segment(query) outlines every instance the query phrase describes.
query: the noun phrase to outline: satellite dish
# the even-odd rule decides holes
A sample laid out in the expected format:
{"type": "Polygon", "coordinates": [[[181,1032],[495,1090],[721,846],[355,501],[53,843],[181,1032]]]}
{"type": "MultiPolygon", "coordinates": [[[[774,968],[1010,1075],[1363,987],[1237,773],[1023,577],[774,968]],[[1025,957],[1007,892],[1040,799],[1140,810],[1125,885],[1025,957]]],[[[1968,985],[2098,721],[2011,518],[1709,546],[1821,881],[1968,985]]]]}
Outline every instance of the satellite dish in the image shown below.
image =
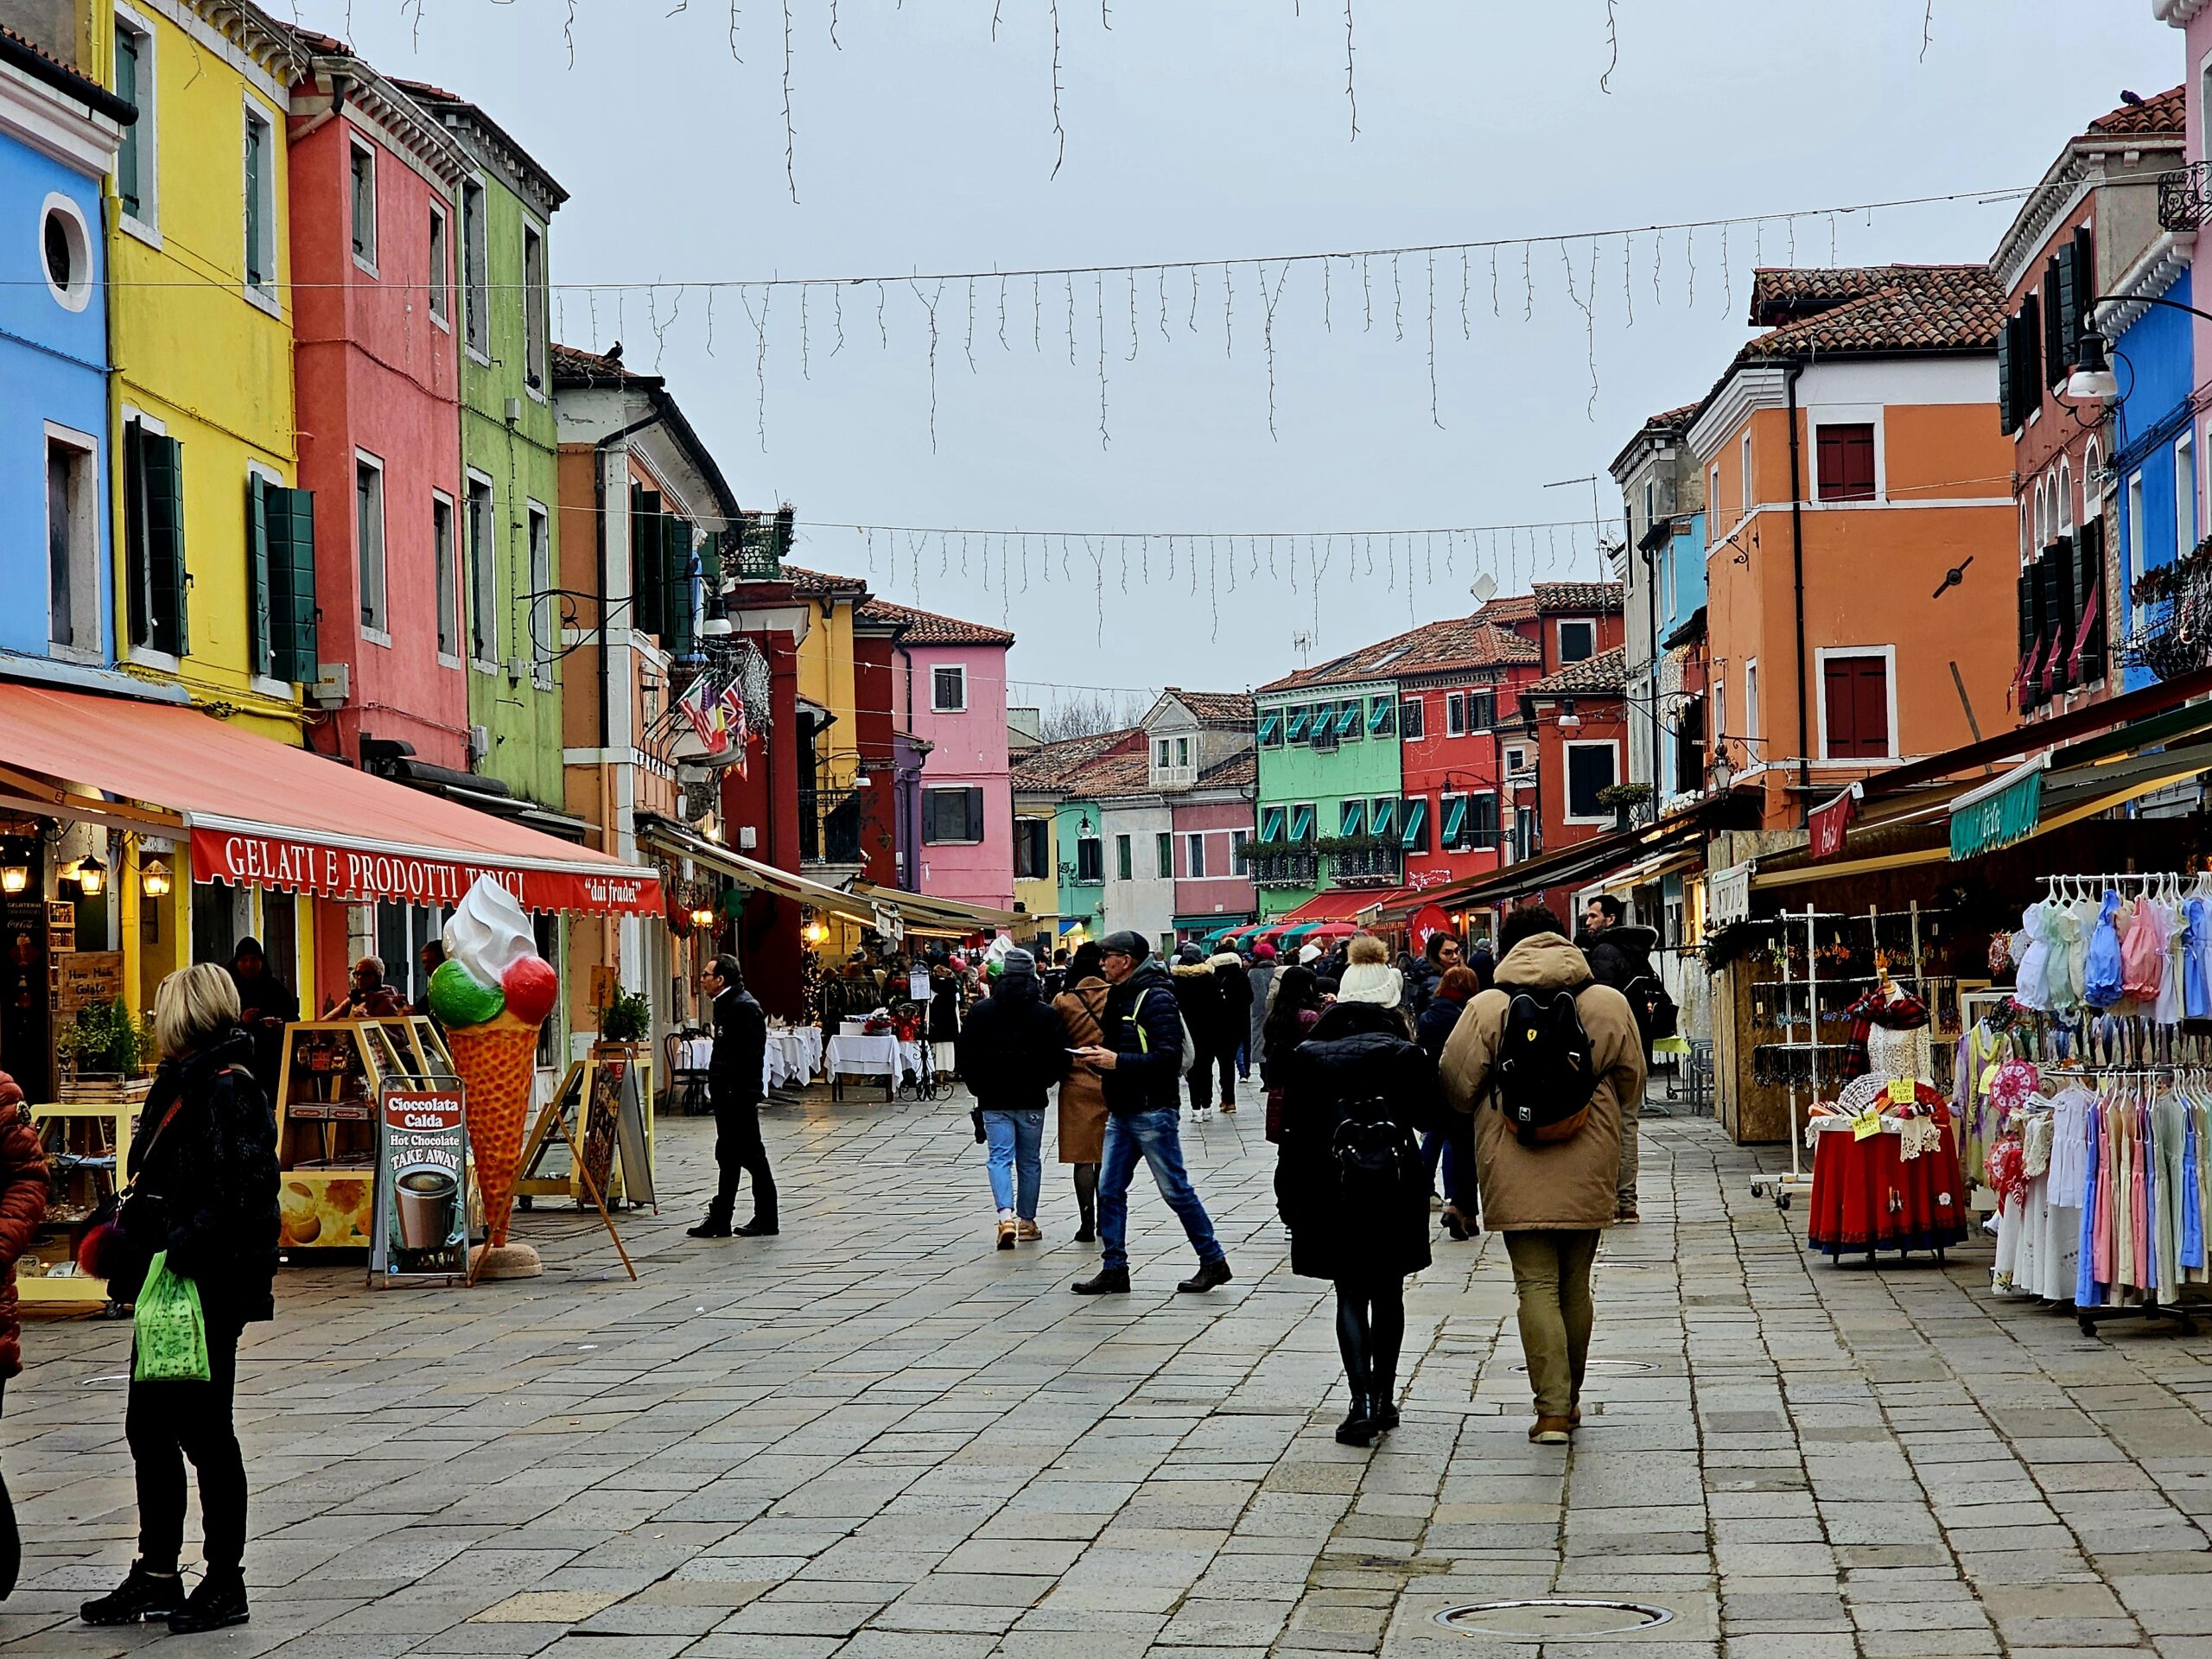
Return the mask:
{"type": "Polygon", "coordinates": [[[1491,575],[1485,572],[1478,575],[1471,585],[1470,591],[1478,604],[1486,604],[1496,594],[1497,588],[1497,579],[1491,575]]]}

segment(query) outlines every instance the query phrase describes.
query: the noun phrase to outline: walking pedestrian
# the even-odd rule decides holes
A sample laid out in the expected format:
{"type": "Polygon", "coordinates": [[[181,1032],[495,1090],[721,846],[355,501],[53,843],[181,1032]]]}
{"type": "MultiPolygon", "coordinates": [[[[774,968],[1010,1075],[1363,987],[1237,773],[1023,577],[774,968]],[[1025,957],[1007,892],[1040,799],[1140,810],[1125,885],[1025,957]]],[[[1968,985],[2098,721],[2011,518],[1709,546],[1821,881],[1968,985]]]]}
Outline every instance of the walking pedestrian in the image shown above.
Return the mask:
{"type": "MultiPolygon", "coordinates": [[[[1096,1198],[1108,1116],[1102,1077],[1096,1070],[1079,1063],[1068,1068],[1059,1086],[1056,1145],[1059,1161],[1071,1166],[1081,1222],[1075,1241],[1088,1243],[1096,1238],[1096,1198]]],[[[1071,1050],[1096,1046],[1103,1042],[1107,1005],[1111,988],[1103,972],[1099,945],[1087,941],[1072,954],[1062,993],[1052,1001],[1064,1026],[1064,1046],[1071,1050]]]]}
{"type": "MultiPolygon", "coordinates": [[[[1427,1174],[1433,1181],[1441,1168],[1445,1202],[1440,1219],[1452,1239],[1464,1242],[1477,1229],[1476,1205],[1472,1201],[1473,1160],[1470,1120],[1457,1113],[1446,1113],[1426,1132],[1421,1150],[1427,1174]]],[[[1480,990],[1472,969],[1457,963],[1442,975],[1434,995],[1415,1021],[1415,1039],[1433,1065],[1440,1063],[1443,1050],[1467,1004],[1480,990]]]]}
{"type": "Polygon", "coordinates": [[[1435,1122],[1440,1103],[1435,1066],[1414,1041],[1401,1008],[1397,970],[1358,961],[1357,941],[1344,996],[1321,1015],[1310,1037],[1289,1056],[1275,1185],[1279,1210],[1291,1234],[1292,1272],[1334,1282],[1338,1339],[1351,1397],[1350,1410],[1334,1434],[1339,1443],[1361,1446],[1398,1425],[1395,1382],[1404,1331],[1403,1279],[1430,1264],[1426,1179],[1416,1137],[1435,1122]]]}
{"type": "MultiPolygon", "coordinates": [[[[1610,894],[1598,894],[1585,903],[1582,928],[1575,939],[1588,962],[1593,979],[1622,992],[1630,1001],[1648,1068],[1650,1033],[1637,1003],[1655,995],[1664,997],[1650,955],[1660,941],[1654,929],[1626,923],[1621,900],[1610,894]]],[[[1640,1219],[1638,1189],[1639,1163],[1638,1122],[1642,1104],[1641,1089],[1635,1099],[1623,1102],[1621,1151],[1616,1192],[1616,1221],[1633,1224],[1640,1219]]]]}
{"type": "Polygon", "coordinates": [[[927,1035],[932,1046],[931,1064],[940,1079],[950,1079],[956,1075],[957,1046],[963,997],[962,971],[965,963],[957,957],[948,957],[941,950],[932,961],[929,975],[931,992],[927,1035]]]}
{"type": "Polygon", "coordinates": [[[1249,1001],[1245,1064],[1241,1080],[1248,1080],[1251,1066],[1263,1065],[1264,1054],[1263,1034],[1266,1017],[1271,1003],[1277,966],[1277,954],[1273,945],[1263,942],[1253,947],[1247,973],[1249,1001]]]}
{"type": "Polygon", "coordinates": [[[1624,1103],[1638,1099],[1644,1078],[1643,1051],[1625,997],[1592,980],[1589,963],[1549,909],[1535,906],[1514,912],[1501,929],[1497,985],[1472,1000],[1446,1046],[1440,1071],[1447,1099],[1455,1110],[1471,1114],[1484,1225],[1503,1233],[1516,1284],[1519,1330],[1536,1407],[1530,1440],[1563,1445],[1580,1420],[1580,1400],[1593,1319],[1589,1279],[1600,1232],[1612,1224],[1624,1103]],[[1506,1114],[1529,1113],[1525,1130],[1506,1114]]]}
{"type": "Polygon", "coordinates": [[[1249,1030],[1249,984],[1242,958],[1230,950],[1179,963],[1173,972],[1178,999],[1197,1050],[1187,1077],[1193,1118],[1203,1122],[1216,1103],[1213,1089],[1217,1076],[1219,1110],[1235,1113],[1237,1055],[1249,1030]]]}
{"type": "Polygon", "coordinates": [[[160,1060],[128,1158],[129,1190],[112,1236],[94,1263],[116,1301],[134,1301],[158,1252],[168,1274],[190,1282],[198,1295],[206,1345],[207,1380],[132,1380],[126,1398],[125,1435],[134,1460],[139,1519],[138,1554],[120,1586],[80,1607],[85,1623],[107,1627],[165,1617],[175,1633],[196,1633],[247,1622],[249,1611],[243,1568],[249,1489],[232,1417],[238,1345],[245,1324],[271,1319],[279,1230],[275,1121],[252,1072],[253,1041],[239,1027],[236,986],[223,966],[201,963],[168,975],[156,993],[154,1028],[160,1060]],[[203,1526],[203,1577],[188,1597],[179,1571],[187,1505],[184,1459],[198,1471],[203,1526]]]}
{"type": "Polygon", "coordinates": [[[1275,981],[1274,1000],[1266,1017],[1262,1048],[1262,1085],[1265,1091],[1264,1134],[1269,1142],[1280,1141],[1289,1056],[1310,1034],[1324,1007],[1317,976],[1311,967],[1301,963],[1281,969],[1275,981]]]}
{"type": "Polygon", "coordinates": [[[1065,1035],[1060,1018],[1043,1000],[1033,955],[1017,947],[1005,952],[992,995],[973,1008],[958,1039],[958,1070],[979,1106],[988,1148],[988,1172],[997,1211],[996,1244],[1002,1250],[1043,1236],[1037,1221],[1045,1108],[1050,1092],[1067,1067],[1065,1035]]]}
{"type": "Polygon", "coordinates": [[[1436,993],[1442,978],[1450,969],[1463,963],[1463,955],[1459,940],[1452,934],[1440,931],[1431,935],[1426,943],[1421,957],[1416,959],[1407,976],[1407,1012],[1417,1021],[1436,993]]]}
{"type": "MultiPolygon", "coordinates": [[[[44,1222],[50,1195],[48,1163],[22,1092],[10,1075],[0,1071],[0,1389],[22,1370],[16,1261],[28,1251],[44,1222]]],[[[20,1540],[10,1495],[0,1478],[0,1601],[13,1593],[20,1567],[20,1540]]]]}
{"type": "Polygon", "coordinates": [[[1491,988],[1495,979],[1496,960],[1490,939],[1485,937],[1476,941],[1468,958],[1468,965],[1475,971],[1479,988],[1486,990],[1491,988]]]}
{"type": "Polygon", "coordinates": [[[758,1109],[765,1085],[766,1020],[760,1005],[744,988],[741,964],[734,955],[716,955],[701,978],[711,1000],[712,1043],[709,1070],[709,1093],[717,1124],[716,1153],[720,1184],[702,1222],[686,1231],[691,1237],[770,1236],[779,1232],[777,1190],[762,1137],[758,1109]],[[731,1227],[740,1175],[752,1176],[754,1217],[742,1227],[731,1227]]]}
{"type": "Polygon", "coordinates": [[[1147,959],[1148,948],[1141,934],[1120,930],[1101,942],[1101,970],[1111,987],[1101,1042],[1079,1050],[1076,1058],[1100,1071],[1109,1116],[1097,1197],[1102,1265],[1098,1274],[1072,1286],[1079,1294],[1126,1294],[1130,1287],[1126,1243],[1128,1191],[1140,1157],[1148,1165],[1161,1196],[1178,1216],[1198,1258],[1198,1271],[1176,1287],[1179,1292],[1201,1293],[1229,1281],[1233,1274],[1185,1168],[1179,1138],[1179,1086],[1185,1064],[1180,1018],[1169,974],[1147,959]]]}

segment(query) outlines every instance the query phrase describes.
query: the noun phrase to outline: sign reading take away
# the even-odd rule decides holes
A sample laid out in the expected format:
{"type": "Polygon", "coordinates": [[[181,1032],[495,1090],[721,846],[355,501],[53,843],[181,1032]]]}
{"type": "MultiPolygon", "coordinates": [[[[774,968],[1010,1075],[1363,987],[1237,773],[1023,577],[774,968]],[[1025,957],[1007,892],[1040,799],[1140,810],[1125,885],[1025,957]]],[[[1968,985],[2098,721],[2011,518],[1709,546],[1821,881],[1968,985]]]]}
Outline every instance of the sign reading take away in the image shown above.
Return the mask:
{"type": "Polygon", "coordinates": [[[401,1087],[387,1086],[379,1096],[378,1150],[371,1236],[370,1275],[372,1284],[380,1274],[386,1282],[410,1278],[465,1278],[467,1272],[469,1166],[464,1084],[458,1077],[433,1077],[401,1087]]]}

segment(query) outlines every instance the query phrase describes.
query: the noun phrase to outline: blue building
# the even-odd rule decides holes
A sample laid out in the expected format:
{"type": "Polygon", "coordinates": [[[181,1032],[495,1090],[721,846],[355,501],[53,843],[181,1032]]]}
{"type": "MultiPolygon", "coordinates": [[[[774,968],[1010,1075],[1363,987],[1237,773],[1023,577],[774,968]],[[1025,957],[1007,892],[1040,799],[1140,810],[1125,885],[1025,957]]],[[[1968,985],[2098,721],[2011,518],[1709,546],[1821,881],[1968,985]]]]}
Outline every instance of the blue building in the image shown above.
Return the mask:
{"type": "MultiPolygon", "coordinates": [[[[2168,240],[2126,278],[2117,289],[2129,299],[2101,308],[2100,324],[2113,343],[2113,363],[2121,395],[2117,409],[2111,473],[2116,486],[2123,601],[2115,632],[2122,637],[2137,633],[2151,617],[2135,592],[2145,574],[2171,564],[2206,539],[2203,438],[2196,433],[2192,316],[2167,306],[2141,303],[2152,297],[2193,304],[2188,255],[2168,240]]],[[[2126,689],[2136,690],[2152,682],[2149,671],[2133,665],[2126,670],[2126,689]]]]}
{"type": "Polygon", "coordinates": [[[86,681],[113,663],[115,627],[109,528],[110,476],[106,291],[103,279],[102,185],[136,111],[77,67],[87,35],[74,7],[49,7],[56,39],[35,39],[0,26],[0,670],[86,681]]]}
{"type": "Polygon", "coordinates": [[[1649,419],[1611,464],[1610,471],[1623,492],[1626,545],[1616,559],[1624,586],[1630,781],[1650,785],[1660,812],[1703,788],[1707,747],[1701,676],[1701,618],[1707,594],[1703,480],[1685,440],[1698,406],[1693,404],[1649,419]]]}

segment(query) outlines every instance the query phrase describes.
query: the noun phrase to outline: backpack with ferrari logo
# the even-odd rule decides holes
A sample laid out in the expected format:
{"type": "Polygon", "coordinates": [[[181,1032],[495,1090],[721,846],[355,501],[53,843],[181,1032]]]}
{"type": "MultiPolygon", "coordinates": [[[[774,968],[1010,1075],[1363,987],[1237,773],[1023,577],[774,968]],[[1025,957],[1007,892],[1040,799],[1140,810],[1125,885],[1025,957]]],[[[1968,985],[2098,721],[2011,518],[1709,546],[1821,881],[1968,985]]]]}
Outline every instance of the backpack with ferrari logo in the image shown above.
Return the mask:
{"type": "Polygon", "coordinates": [[[1337,1163],[1341,1190],[1350,1198],[1370,1194],[1380,1197],[1400,1192],[1410,1182],[1426,1186],[1427,1172],[1410,1128],[1393,1118],[1389,1102],[1378,1096],[1347,1103],[1332,1140],[1332,1154],[1337,1163]]]}
{"type": "Polygon", "coordinates": [[[1558,1142],[1572,1138],[1583,1126],[1600,1078],[1592,1059],[1591,1043],[1580,1019],[1575,1000],[1592,982],[1588,980],[1548,991],[1499,985],[1510,997],[1493,1066],[1496,1096],[1499,1108],[1523,1145],[1558,1142]]]}

